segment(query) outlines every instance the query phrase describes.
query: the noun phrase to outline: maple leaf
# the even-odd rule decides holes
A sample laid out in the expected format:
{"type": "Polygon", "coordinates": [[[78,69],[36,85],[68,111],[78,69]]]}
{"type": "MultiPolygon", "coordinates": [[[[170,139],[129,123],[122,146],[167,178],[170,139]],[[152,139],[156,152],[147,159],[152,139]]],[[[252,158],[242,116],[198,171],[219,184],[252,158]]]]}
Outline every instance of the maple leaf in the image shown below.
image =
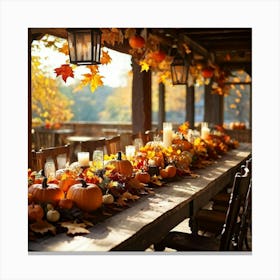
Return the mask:
{"type": "Polygon", "coordinates": [[[107,54],[109,53],[102,50],[102,54],[101,61],[100,61],[102,65],[111,63],[111,59],[112,60],[109,54],[107,54]]]}
{"type": "Polygon", "coordinates": [[[53,233],[55,236],[56,232],[56,227],[44,220],[40,220],[30,225],[31,230],[34,232],[43,234],[48,232],[49,231],[53,233]]]}
{"type": "Polygon", "coordinates": [[[90,71],[92,75],[94,75],[98,73],[99,72],[99,68],[98,65],[88,65],[87,67],[90,71]]]}
{"type": "Polygon", "coordinates": [[[86,229],[87,224],[85,223],[77,223],[75,220],[72,224],[72,222],[63,222],[62,221],[61,226],[66,228],[68,229],[67,234],[71,235],[87,233],[91,233],[86,229]]]}
{"type": "Polygon", "coordinates": [[[139,199],[140,197],[136,195],[131,194],[131,193],[127,191],[123,193],[122,196],[125,200],[126,199],[133,200],[134,201],[139,199]]]}
{"type": "Polygon", "coordinates": [[[94,75],[92,79],[91,78],[90,87],[91,91],[94,92],[98,86],[99,86],[103,85],[103,81],[101,79],[104,77],[99,75],[99,74],[95,74],[97,75],[94,75]]]}
{"type": "Polygon", "coordinates": [[[121,196],[121,197],[118,198],[116,202],[116,204],[122,207],[128,206],[127,205],[126,201],[127,199],[126,198],[121,196]]]}
{"type": "Polygon", "coordinates": [[[69,55],[69,52],[68,43],[64,43],[62,47],[58,49],[58,51],[65,54],[65,55],[69,55]]]}
{"type": "Polygon", "coordinates": [[[125,31],[125,35],[123,36],[127,39],[135,35],[136,33],[136,29],[134,28],[127,28],[125,31]]]}
{"type": "Polygon", "coordinates": [[[157,177],[159,176],[153,176],[151,179],[151,183],[157,186],[162,186],[163,184],[162,180],[161,182],[160,179],[157,177]]]}
{"type": "Polygon", "coordinates": [[[125,192],[117,199],[116,204],[122,207],[127,206],[127,205],[126,201],[130,200],[134,201],[139,199],[140,197],[136,195],[131,194],[131,193],[127,191],[125,192]]]}
{"type": "Polygon", "coordinates": [[[70,77],[74,78],[74,74],[73,70],[69,64],[65,64],[61,65],[61,67],[57,68],[54,69],[57,76],[57,77],[61,75],[63,80],[64,80],[65,83],[68,77],[70,77]]]}
{"type": "Polygon", "coordinates": [[[140,61],[141,71],[141,72],[146,71],[147,73],[150,67],[145,61],[140,61]]]}

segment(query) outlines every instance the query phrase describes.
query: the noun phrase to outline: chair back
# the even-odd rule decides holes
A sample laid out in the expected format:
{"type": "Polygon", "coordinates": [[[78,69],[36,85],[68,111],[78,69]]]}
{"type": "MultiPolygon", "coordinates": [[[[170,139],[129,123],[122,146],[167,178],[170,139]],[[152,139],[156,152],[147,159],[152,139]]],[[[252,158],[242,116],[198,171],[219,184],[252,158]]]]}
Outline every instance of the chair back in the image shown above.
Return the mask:
{"type": "Polygon", "coordinates": [[[220,250],[222,251],[226,251],[230,250],[231,242],[233,238],[236,233],[236,227],[239,217],[240,210],[243,206],[248,193],[250,182],[250,173],[249,169],[245,166],[241,166],[241,172],[236,172],[234,179],[233,186],[229,202],[229,206],[227,212],[221,235],[220,250]]]}
{"type": "Polygon", "coordinates": [[[120,135],[116,136],[115,136],[111,138],[106,139],[105,143],[106,145],[106,152],[108,155],[113,154],[117,154],[117,152],[121,150],[120,137],[120,135]]]}
{"type": "Polygon", "coordinates": [[[132,132],[125,132],[120,134],[120,147],[121,151],[125,152],[125,147],[128,145],[132,145],[133,143],[133,136],[132,132]]]}
{"type": "Polygon", "coordinates": [[[241,251],[243,246],[244,241],[246,237],[247,232],[249,225],[249,220],[251,219],[250,214],[251,214],[250,210],[251,202],[251,195],[252,181],[250,178],[250,182],[248,190],[245,201],[244,208],[242,214],[239,228],[234,239],[233,240],[233,246],[235,249],[236,250],[241,251]]]}
{"type": "Polygon", "coordinates": [[[45,149],[41,149],[38,151],[32,151],[32,159],[33,165],[32,169],[38,171],[44,168],[46,161],[50,159],[54,162],[56,170],[62,168],[64,168],[66,163],[70,161],[70,145],[68,144],[64,146],[63,146],[47,148],[45,149]]]}
{"type": "Polygon", "coordinates": [[[105,138],[100,138],[102,139],[94,140],[93,140],[81,142],[81,151],[85,151],[90,153],[90,157],[92,156],[94,151],[97,150],[102,150],[105,154],[106,148],[105,138]]]}
{"type": "Polygon", "coordinates": [[[42,148],[46,148],[55,146],[55,135],[53,132],[52,134],[52,130],[44,128],[45,127],[36,127],[38,128],[34,128],[34,145],[35,145],[34,149],[38,150],[42,148]]]}

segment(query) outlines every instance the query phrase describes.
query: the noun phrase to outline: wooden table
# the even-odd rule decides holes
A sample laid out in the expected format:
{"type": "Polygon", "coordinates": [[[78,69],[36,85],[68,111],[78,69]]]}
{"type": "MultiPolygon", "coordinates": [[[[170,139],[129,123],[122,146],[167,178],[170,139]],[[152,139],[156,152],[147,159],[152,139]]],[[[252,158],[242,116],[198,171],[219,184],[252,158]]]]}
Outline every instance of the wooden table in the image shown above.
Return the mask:
{"type": "Polygon", "coordinates": [[[209,199],[229,183],[237,170],[251,155],[251,144],[241,144],[238,149],[232,150],[207,168],[196,171],[199,176],[198,178],[184,178],[175,182],[169,183],[162,187],[155,189],[155,195],[148,195],[143,197],[137,201],[129,208],[111,217],[89,229],[91,233],[81,236],[69,237],[65,233],[40,240],[29,242],[29,250],[31,254],[38,252],[85,252],[90,253],[114,251],[140,251],[144,250],[157,241],[174,227],[185,219],[193,214],[201,207],[207,203],[209,199]]]}
{"type": "Polygon", "coordinates": [[[71,136],[67,137],[67,141],[69,142],[71,146],[70,157],[71,162],[77,161],[77,151],[80,151],[80,144],[83,142],[92,141],[102,139],[105,137],[97,137],[87,136],[83,136],[73,135],[75,136],[71,136]]]}

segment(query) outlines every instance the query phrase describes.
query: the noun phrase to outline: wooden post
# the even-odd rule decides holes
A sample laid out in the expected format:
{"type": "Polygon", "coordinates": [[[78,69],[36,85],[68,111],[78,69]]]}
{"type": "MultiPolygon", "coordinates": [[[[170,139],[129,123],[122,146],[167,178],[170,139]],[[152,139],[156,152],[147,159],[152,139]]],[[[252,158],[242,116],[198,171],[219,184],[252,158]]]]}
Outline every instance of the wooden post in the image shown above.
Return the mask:
{"type": "Polygon", "coordinates": [[[209,123],[209,126],[214,126],[215,124],[219,124],[219,125],[223,124],[223,103],[224,101],[223,96],[216,94],[212,94],[211,91],[211,83],[207,85],[205,85],[205,100],[204,117],[204,121],[209,123]]]}
{"type": "Polygon", "coordinates": [[[32,168],[32,107],[31,103],[32,105],[31,80],[31,52],[32,36],[31,31],[32,30],[28,29],[28,167],[32,168]]]}
{"type": "Polygon", "coordinates": [[[191,129],[194,129],[195,113],[195,96],[194,85],[190,86],[191,87],[186,86],[186,121],[188,121],[191,129]]]}
{"type": "Polygon", "coordinates": [[[162,130],[163,126],[163,122],[165,122],[165,85],[163,83],[159,83],[159,97],[158,120],[158,129],[159,131],[162,130]]]}
{"type": "Polygon", "coordinates": [[[141,72],[141,67],[132,59],[133,76],[132,87],[132,129],[134,134],[139,133],[139,132],[143,133],[148,130],[151,130],[152,125],[151,122],[151,113],[152,109],[151,102],[151,71],[146,72],[146,71],[141,72]]]}

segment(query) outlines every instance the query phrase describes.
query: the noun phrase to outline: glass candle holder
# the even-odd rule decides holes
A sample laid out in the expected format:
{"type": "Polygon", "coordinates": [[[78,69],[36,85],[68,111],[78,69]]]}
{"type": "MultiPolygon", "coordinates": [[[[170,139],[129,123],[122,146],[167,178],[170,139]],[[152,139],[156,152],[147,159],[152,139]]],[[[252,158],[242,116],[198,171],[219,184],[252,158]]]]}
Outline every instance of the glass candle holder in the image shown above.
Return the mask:
{"type": "Polygon", "coordinates": [[[135,147],[136,151],[139,151],[141,147],[143,147],[144,146],[143,141],[141,138],[135,138],[133,143],[135,147]]]}
{"type": "Polygon", "coordinates": [[[55,178],[56,172],[55,164],[53,160],[47,160],[44,166],[44,173],[47,178],[55,178]]]}
{"type": "Polygon", "coordinates": [[[98,170],[103,169],[104,165],[104,154],[102,150],[95,150],[93,153],[93,166],[95,170],[98,170]]]}
{"type": "Polygon", "coordinates": [[[89,152],[78,152],[78,161],[80,165],[80,166],[84,167],[89,166],[89,152]]]}

